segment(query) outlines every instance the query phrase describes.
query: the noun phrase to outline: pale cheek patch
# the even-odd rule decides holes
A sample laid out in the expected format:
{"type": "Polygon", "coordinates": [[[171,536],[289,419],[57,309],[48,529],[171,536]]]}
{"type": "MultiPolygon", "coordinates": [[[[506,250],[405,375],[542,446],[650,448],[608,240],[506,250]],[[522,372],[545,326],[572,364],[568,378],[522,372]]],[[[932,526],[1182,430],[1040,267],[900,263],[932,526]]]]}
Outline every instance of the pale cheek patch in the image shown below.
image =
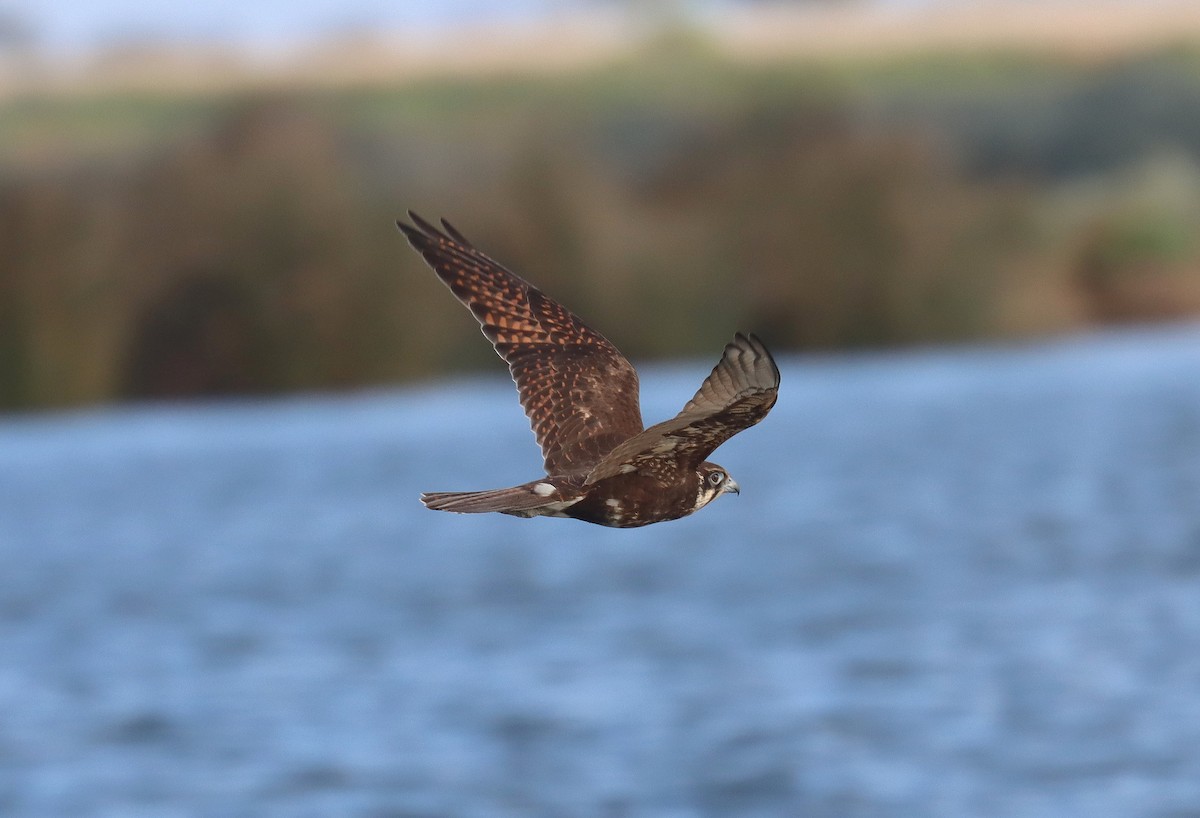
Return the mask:
{"type": "Polygon", "coordinates": [[[706,485],[702,484],[698,493],[694,510],[698,510],[706,505],[717,497],[721,493],[719,489],[715,491],[708,489],[706,485]]]}

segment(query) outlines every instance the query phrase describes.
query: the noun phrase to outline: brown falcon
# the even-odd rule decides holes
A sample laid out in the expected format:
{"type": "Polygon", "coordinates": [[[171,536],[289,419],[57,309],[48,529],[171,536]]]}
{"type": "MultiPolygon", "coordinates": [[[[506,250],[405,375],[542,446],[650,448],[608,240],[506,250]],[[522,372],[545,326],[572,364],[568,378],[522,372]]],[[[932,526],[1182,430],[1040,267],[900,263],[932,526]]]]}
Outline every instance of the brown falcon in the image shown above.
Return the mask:
{"type": "Polygon", "coordinates": [[[513,487],[481,491],[424,493],[421,501],[430,509],[466,513],[497,512],[524,517],[542,516],[569,517],[607,526],[634,527],[688,516],[724,493],[740,491],[725,469],[704,459],[731,436],[761,421],[775,403],[781,374],[766,347],[753,335],[737,334],[696,394],[675,417],[644,430],[640,409],[638,376],[632,365],[609,341],[551,298],[478,250],[444,219],[440,230],[409,211],[414,226],[396,222],[410,243],[479,322],[484,334],[507,363],[543,455],[546,477],[513,487]]]}

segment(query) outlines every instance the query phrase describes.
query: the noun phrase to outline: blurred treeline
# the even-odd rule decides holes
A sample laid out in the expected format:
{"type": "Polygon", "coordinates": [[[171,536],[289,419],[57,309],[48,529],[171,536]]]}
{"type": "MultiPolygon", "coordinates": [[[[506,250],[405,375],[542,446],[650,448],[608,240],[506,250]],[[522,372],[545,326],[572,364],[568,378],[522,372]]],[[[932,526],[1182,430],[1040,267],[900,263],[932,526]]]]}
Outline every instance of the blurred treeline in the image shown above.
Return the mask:
{"type": "Polygon", "coordinates": [[[430,218],[445,215],[489,253],[569,305],[634,358],[715,354],[736,329],[754,329],[778,349],[878,346],[1045,334],[1102,322],[1153,320],[1200,313],[1200,57],[1185,50],[1090,64],[1014,55],[909,57],[855,64],[734,64],[693,43],[672,44],[609,66],[562,75],[428,79],[387,86],[174,97],[144,93],[13,98],[0,104],[0,408],[28,408],[148,397],[311,390],[400,381],[495,363],[469,317],[407,247],[392,223],[410,207],[430,218]]]}

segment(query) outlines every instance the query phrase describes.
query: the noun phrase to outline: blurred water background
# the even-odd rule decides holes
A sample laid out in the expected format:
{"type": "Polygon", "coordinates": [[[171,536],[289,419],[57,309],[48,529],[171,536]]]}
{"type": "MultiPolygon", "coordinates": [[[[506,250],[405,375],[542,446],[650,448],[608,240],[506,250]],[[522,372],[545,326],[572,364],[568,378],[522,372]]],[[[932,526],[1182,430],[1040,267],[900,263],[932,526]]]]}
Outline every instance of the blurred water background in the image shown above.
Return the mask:
{"type": "MultiPolygon", "coordinates": [[[[1005,351],[783,358],[784,396],[770,418],[719,453],[744,490],[685,520],[626,532],[565,521],[439,515],[418,506],[419,490],[507,485],[537,475],[538,459],[509,384],[499,377],[414,390],[193,406],[156,406],[8,420],[0,425],[0,714],[0,811],[7,816],[881,816],[1184,816],[1200,804],[1200,335],[1196,327],[1005,351]]],[[[699,363],[646,372],[648,416],[673,413],[709,367],[699,363]]]]}
{"type": "Polygon", "coordinates": [[[3,816],[1061,816],[1190,816],[1200,810],[1200,504],[1200,6],[1189,2],[535,2],[280,4],[38,4],[0,3],[0,788],[3,816]],[[736,329],[758,331],[783,362],[783,396],[769,418],[716,454],[744,490],[685,521],[623,533],[566,521],[440,515],[419,508],[418,491],[502,486],[538,475],[538,457],[511,386],[469,317],[405,245],[392,223],[407,208],[450,219],[486,250],[576,310],[640,364],[649,422],[678,411],[736,329]]]}

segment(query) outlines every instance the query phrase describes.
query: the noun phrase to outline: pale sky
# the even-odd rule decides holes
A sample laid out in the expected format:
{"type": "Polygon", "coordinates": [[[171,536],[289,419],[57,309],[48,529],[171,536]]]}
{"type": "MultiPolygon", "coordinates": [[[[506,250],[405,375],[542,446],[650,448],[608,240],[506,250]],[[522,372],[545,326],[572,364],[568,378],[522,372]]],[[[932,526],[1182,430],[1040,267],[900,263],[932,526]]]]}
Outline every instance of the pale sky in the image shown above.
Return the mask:
{"type": "MultiPolygon", "coordinates": [[[[0,0],[0,14],[27,24],[40,47],[58,51],[122,42],[159,40],[208,41],[267,47],[289,45],[337,32],[370,29],[403,30],[408,28],[435,29],[485,21],[519,21],[539,18],[589,4],[589,0],[204,0],[200,2],[166,2],[162,0],[0,0]]],[[[968,3],[974,0],[868,0],[894,6],[968,3]]],[[[730,0],[675,0],[708,11],[730,0]]],[[[625,0],[628,6],[638,6],[638,0],[625,0]]],[[[610,0],[609,4],[620,6],[621,0],[610,0]]],[[[641,0],[642,6],[655,0],[641,0]]]]}

